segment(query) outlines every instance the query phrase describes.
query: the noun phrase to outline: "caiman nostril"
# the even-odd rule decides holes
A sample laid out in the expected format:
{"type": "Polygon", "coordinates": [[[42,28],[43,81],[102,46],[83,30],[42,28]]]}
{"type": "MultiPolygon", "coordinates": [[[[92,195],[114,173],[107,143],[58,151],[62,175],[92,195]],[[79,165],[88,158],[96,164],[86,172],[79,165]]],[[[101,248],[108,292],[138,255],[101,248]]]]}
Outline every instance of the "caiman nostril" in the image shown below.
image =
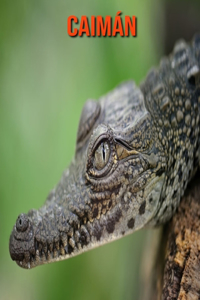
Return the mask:
{"type": "Polygon", "coordinates": [[[22,214],[21,213],[18,217],[17,221],[16,222],[16,228],[18,232],[23,232],[27,229],[29,224],[29,220],[27,216],[28,215],[22,214]]]}

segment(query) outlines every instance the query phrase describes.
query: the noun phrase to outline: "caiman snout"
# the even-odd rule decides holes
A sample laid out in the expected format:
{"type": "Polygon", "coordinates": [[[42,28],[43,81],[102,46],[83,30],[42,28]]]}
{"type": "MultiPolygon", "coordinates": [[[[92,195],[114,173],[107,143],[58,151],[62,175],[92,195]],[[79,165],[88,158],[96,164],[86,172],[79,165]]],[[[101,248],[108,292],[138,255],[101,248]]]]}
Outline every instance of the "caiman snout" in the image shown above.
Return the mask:
{"type": "Polygon", "coordinates": [[[17,219],[10,237],[9,248],[10,254],[12,259],[19,263],[24,260],[28,262],[30,259],[30,254],[34,255],[35,249],[34,245],[33,228],[31,222],[26,214],[20,214],[17,219]]]}

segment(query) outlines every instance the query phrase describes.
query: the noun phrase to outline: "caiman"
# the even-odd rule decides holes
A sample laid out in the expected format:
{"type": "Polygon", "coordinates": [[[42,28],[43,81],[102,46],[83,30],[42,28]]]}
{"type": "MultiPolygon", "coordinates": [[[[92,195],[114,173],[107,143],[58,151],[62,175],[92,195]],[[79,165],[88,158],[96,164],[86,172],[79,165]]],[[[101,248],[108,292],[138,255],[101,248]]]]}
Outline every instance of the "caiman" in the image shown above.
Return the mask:
{"type": "Polygon", "coordinates": [[[146,227],[157,226],[164,223],[170,219],[176,210],[188,183],[199,167],[200,155],[200,35],[196,35],[190,45],[182,40],[177,43],[171,55],[162,59],[158,69],[152,69],[145,80],[138,88],[133,81],[123,83],[97,101],[89,100],[84,105],[79,123],[75,156],[69,167],[63,174],[59,183],[50,193],[44,205],[38,210],[31,210],[26,214],[19,214],[10,237],[9,247],[11,258],[20,266],[27,269],[47,263],[63,260],[120,238],[137,230],[146,227]]]}

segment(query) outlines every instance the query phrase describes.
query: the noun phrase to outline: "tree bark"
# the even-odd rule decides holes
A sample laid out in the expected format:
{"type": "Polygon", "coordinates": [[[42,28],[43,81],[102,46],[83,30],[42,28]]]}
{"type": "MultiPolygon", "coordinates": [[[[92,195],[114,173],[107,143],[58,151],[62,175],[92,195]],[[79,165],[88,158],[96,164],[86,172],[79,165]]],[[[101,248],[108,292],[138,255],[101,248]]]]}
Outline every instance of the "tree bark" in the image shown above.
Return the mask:
{"type": "Polygon", "coordinates": [[[199,172],[195,178],[189,186],[182,200],[176,213],[169,223],[159,230],[155,231],[151,240],[151,246],[149,243],[146,248],[152,247],[154,253],[149,253],[146,249],[144,256],[142,270],[141,274],[143,278],[142,285],[142,291],[141,300],[148,300],[200,300],[200,187],[199,172]]]}

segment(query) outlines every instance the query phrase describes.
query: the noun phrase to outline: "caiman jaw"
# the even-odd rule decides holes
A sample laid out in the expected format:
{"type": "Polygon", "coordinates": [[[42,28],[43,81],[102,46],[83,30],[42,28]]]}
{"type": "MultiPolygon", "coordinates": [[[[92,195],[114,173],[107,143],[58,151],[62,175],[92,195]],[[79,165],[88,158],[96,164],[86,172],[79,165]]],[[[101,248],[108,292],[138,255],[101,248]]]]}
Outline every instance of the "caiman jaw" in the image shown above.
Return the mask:
{"type": "MultiPolygon", "coordinates": [[[[37,211],[33,210],[29,211],[27,215],[23,214],[19,215],[10,237],[9,248],[11,257],[20,267],[28,269],[32,268],[36,266],[61,260],[71,257],[106,243],[101,237],[103,234],[103,226],[108,230],[113,231],[114,222],[118,223],[122,215],[120,209],[114,208],[113,211],[113,222],[107,220],[104,214],[100,219],[93,221],[92,216],[97,217],[95,209],[93,216],[88,205],[80,203],[83,193],[79,192],[76,186],[70,183],[73,178],[68,169],[64,174],[56,190],[51,192],[44,206],[37,211]],[[65,182],[69,182],[69,192],[65,191],[66,194],[60,198],[59,192],[62,187],[63,177],[65,182]],[[62,204],[63,201],[67,203],[65,208],[62,204]],[[81,211],[82,205],[84,207],[81,211]]],[[[89,204],[89,195],[87,190],[85,190],[84,197],[89,204]]],[[[106,241],[112,241],[115,236],[108,236],[106,241]]],[[[111,207],[107,207],[109,210],[111,207]]]]}
{"type": "MultiPolygon", "coordinates": [[[[11,258],[21,267],[28,269],[44,264],[63,260],[77,255],[89,250],[118,239],[143,227],[143,221],[141,221],[145,216],[144,207],[137,204],[137,199],[129,199],[125,196],[126,200],[120,201],[126,191],[126,186],[121,185],[115,190],[115,194],[108,194],[107,199],[100,199],[96,198],[90,199],[92,193],[86,189],[84,194],[79,193],[75,194],[72,200],[72,190],[59,202],[59,188],[62,184],[62,179],[56,191],[54,189],[50,194],[45,205],[37,211],[32,209],[27,215],[21,214],[18,218],[12,232],[9,245],[11,258]],[[84,195],[84,199],[88,198],[83,209],[79,201],[84,195]],[[67,209],[63,208],[62,201],[68,202],[67,209]],[[139,218],[132,213],[133,210],[141,215],[139,218]],[[100,214],[99,206],[103,212],[100,214]]],[[[148,216],[148,220],[152,217],[149,213],[150,209],[148,208],[149,204],[154,205],[155,203],[148,201],[152,190],[158,186],[158,195],[162,182],[155,178],[148,189],[146,185],[147,192],[143,194],[146,200],[146,209],[148,216]],[[153,183],[153,188],[150,187],[153,183]]],[[[69,174],[67,170],[63,176],[67,180],[69,174]]]]}
{"type": "MultiPolygon", "coordinates": [[[[103,238],[101,241],[102,229],[101,224],[107,224],[107,230],[113,231],[113,223],[108,223],[105,217],[101,217],[101,219],[92,223],[88,221],[87,224],[80,224],[80,222],[76,216],[70,213],[68,221],[66,219],[66,214],[64,215],[62,208],[56,205],[48,216],[48,224],[47,221],[46,216],[34,211],[29,212],[28,215],[21,214],[18,218],[11,234],[9,248],[11,257],[20,267],[28,269],[44,264],[62,260],[77,255],[101,245],[114,239],[122,237],[122,234],[118,236],[112,235],[110,236],[107,234],[106,242],[103,238]],[[19,228],[18,224],[23,222],[28,224],[26,229],[24,225],[23,231],[19,228]],[[48,235],[48,229],[46,225],[55,229],[51,231],[51,235],[48,235]],[[36,218],[41,221],[36,223],[36,218]],[[45,230],[43,236],[43,229],[45,230]]],[[[120,209],[115,209],[115,220],[112,222],[118,223],[122,215],[120,209]]]]}

